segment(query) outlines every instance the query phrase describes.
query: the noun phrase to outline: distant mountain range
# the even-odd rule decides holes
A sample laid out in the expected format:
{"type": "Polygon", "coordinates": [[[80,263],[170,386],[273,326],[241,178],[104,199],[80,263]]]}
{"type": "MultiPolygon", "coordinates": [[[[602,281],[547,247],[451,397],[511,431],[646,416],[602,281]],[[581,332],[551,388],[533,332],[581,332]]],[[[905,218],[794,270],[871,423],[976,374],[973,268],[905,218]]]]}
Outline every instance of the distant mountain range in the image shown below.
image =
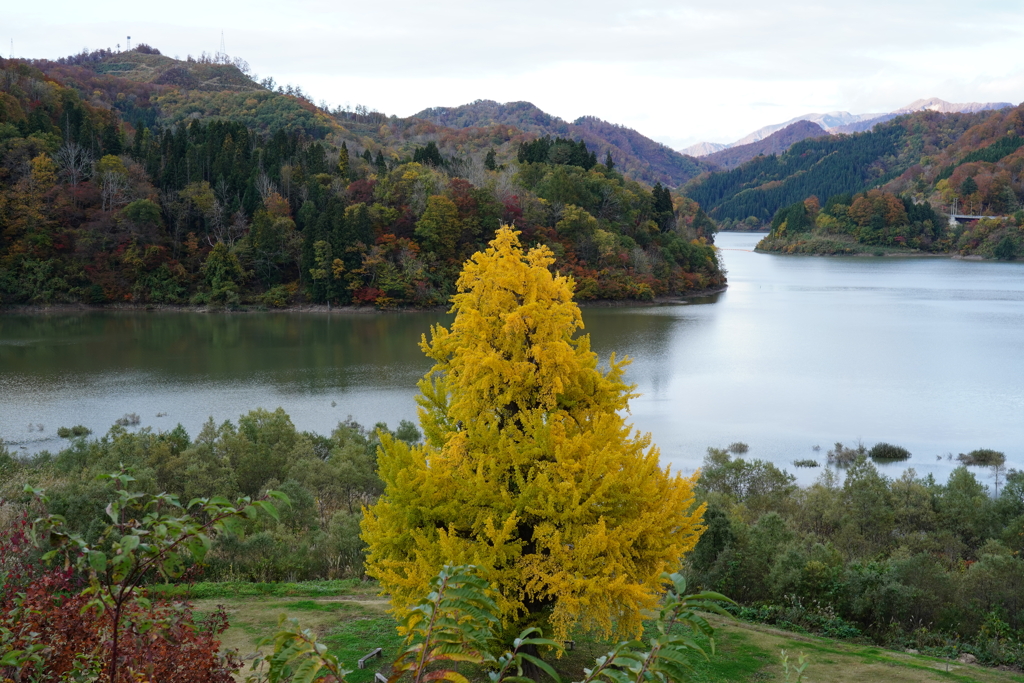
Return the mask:
{"type": "Polygon", "coordinates": [[[649,138],[630,128],[607,122],[593,116],[585,116],[570,122],[546,113],[531,103],[525,101],[502,103],[489,100],[479,100],[472,103],[456,107],[438,107],[426,109],[410,117],[454,129],[485,128],[498,125],[515,128],[527,133],[566,137],[584,141],[602,163],[609,152],[618,169],[627,175],[650,184],[658,182],[676,188],[706,171],[717,170],[716,166],[683,154],[649,138]]]}
{"type": "MultiPolygon", "coordinates": [[[[872,129],[856,135],[814,134],[811,122],[796,123],[753,145],[800,133],[799,126],[813,134],[794,143],[784,153],[756,155],[729,169],[700,176],[683,188],[684,194],[700,204],[712,219],[729,223],[737,221],[767,223],[779,209],[815,196],[823,207],[831,197],[878,188],[936,206],[947,204],[952,198],[970,195],[975,206],[983,205],[1003,216],[1024,205],[1024,185],[1017,170],[1024,159],[1024,106],[997,109],[978,104],[974,112],[940,111],[939,106],[962,107],[934,101],[919,110],[875,125],[872,129]],[[963,189],[968,177],[978,186],[974,191],[963,189]]],[[[744,152],[747,145],[721,151],[703,159],[710,162],[715,157],[721,167],[733,162],[720,155],[744,152]]],[[[771,142],[775,149],[788,141],[784,139],[771,142]]]]}
{"type": "Polygon", "coordinates": [[[765,126],[734,142],[726,144],[721,143],[701,142],[681,150],[681,153],[695,157],[708,157],[723,150],[759,142],[776,132],[799,121],[809,121],[817,124],[827,133],[851,133],[869,130],[879,123],[887,121],[904,114],[922,111],[934,111],[942,113],[969,113],[1013,107],[1013,103],[1003,102],[977,103],[950,103],[935,97],[927,99],[919,99],[905,106],[888,113],[852,114],[848,112],[838,111],[823,113],[812,113],[796,117],[785,122],[765,126]]]}
{"type": "Polygon", "coordinates": [[[734,168],[749,160],[761,155],[774,154],[780,154],[788,149],[794,144],[804,139],[826,135],[826,131],[817,123],[806,120],[800,120],[772,133],[765,138],[746,144],[729,147],[703,157],[704,160],[726,170],[734,168]]]}

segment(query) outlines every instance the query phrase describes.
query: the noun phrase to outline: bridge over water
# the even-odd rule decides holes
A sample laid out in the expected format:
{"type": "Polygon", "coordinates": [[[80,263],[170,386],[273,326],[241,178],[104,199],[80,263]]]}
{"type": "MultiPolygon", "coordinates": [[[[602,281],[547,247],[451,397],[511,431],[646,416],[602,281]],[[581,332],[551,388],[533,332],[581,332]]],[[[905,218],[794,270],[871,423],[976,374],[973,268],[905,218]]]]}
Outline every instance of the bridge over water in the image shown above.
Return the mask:
{"type": "Polygon", "coordinates": [[[1012,217],[1006,216],[996,216],[976,215],[954,214],[949,214],[949,221],[951,224],[957,222],[963,222],[985,218],[994,219],[1009,219],[1012,217]]]}

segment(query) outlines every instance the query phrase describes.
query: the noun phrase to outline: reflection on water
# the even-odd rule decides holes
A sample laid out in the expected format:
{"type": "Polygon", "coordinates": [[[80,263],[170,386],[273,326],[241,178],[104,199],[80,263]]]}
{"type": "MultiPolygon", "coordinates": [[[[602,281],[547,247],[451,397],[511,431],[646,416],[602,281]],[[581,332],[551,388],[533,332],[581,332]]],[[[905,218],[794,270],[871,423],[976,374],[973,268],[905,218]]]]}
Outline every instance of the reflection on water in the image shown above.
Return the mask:
{"type": "Polygon", "coordinates": [[[415,342],[431,323],[448,317],[436,314],[373,315],[369,314],[259,314],[119,313],[114,312],[56,316],[0,316],[0,367],[5,375],[22,375],[44,384],[64,375],[90,376],[123,370],[145,370],[151,381],[176,383],[183,380],[230,381],[250,379],[255,373],[282,381],[293,379],[306,388],[325,388],[357,382],[401,383],[404,369],[424,367],[424,359],[415,342]]]}
{"type": "MultiPolygon", "coordinates": [[[[725,293],[670,306],[583,309],[593,348],[603,360],[612,352],[634,359],[627,376],[643,395],[631,405],[635,426],[652,432],[665,460],[686,471],[699,465],[706,447],[741,440],[751,444],[750,456],[768,458],[785,465],[798,458],[822,457],[834,441],[891,441],[913,451],[912,467],[942,475],[953,466],[943,455],[984,447],[1006,451],[1011,465],[1024,466],[1024,264],[967,262],[936,259],[786,257],[752,253],[758,235],[719,235],[731,284],[725,293]]],[[[443,313],[361,314],[219,314],[111,312],[56,316],[0,315],[0,436],[24,452],[57,447],[56,427],[81,423],[101,433],[126,412],[138,412],[144,424],[165,430],[180,421],[193,434],[211,414],[216,420],[233,419],[250,408],[284,406],[298,427],[325,433],[348,414],[365,423],[415,418],[414,384],[430,366],[417,344],[432,323],[451,320],[443,313]]]]}

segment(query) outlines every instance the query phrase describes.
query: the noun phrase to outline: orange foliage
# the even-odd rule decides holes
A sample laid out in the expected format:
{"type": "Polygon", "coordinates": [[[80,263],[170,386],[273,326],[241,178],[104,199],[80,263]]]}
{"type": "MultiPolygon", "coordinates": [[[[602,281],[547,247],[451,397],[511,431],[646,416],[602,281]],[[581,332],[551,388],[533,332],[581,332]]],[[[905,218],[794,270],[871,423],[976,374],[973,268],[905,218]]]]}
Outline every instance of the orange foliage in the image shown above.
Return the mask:
{"type": "Polygon", "coordinates": [[[881,215],[885,226],[905,225],[908,219],[905,208],[901,200],[894,195],[877,190],[872,190],[863,195],[858,196],[854,201],[849,211],[850,217],[862,227],[870,225],[876,215],[881,215]]]}
{"type": "Polygon", "coordinates": [[[268,195],[264,201],[264,205],[269,214],[276,218],[290,217],[290,209],[289,202],[277,192],[273,192],[268,195]]]}

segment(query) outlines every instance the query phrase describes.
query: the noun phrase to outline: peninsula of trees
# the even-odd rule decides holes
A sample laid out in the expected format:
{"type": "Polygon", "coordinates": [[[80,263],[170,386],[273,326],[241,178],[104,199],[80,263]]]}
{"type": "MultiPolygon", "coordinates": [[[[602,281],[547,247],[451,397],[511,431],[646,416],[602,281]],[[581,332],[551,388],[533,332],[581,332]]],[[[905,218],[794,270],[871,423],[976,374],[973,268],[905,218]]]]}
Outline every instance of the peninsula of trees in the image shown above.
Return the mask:
{"type": "Polygon", "coordinates": [[[724,227],[770,225],[772,234],[760,244],[761,249],[791,253],[847,254],[892,250],[1012,259],[1024,254],[1024,107],[965,114],[917,113],[899,117],[861,134],[820,136],[799,141],[781,155],[760,156],[730,171],[705,175],[686,186],[684,193],[702,205],[724,227]]]}

